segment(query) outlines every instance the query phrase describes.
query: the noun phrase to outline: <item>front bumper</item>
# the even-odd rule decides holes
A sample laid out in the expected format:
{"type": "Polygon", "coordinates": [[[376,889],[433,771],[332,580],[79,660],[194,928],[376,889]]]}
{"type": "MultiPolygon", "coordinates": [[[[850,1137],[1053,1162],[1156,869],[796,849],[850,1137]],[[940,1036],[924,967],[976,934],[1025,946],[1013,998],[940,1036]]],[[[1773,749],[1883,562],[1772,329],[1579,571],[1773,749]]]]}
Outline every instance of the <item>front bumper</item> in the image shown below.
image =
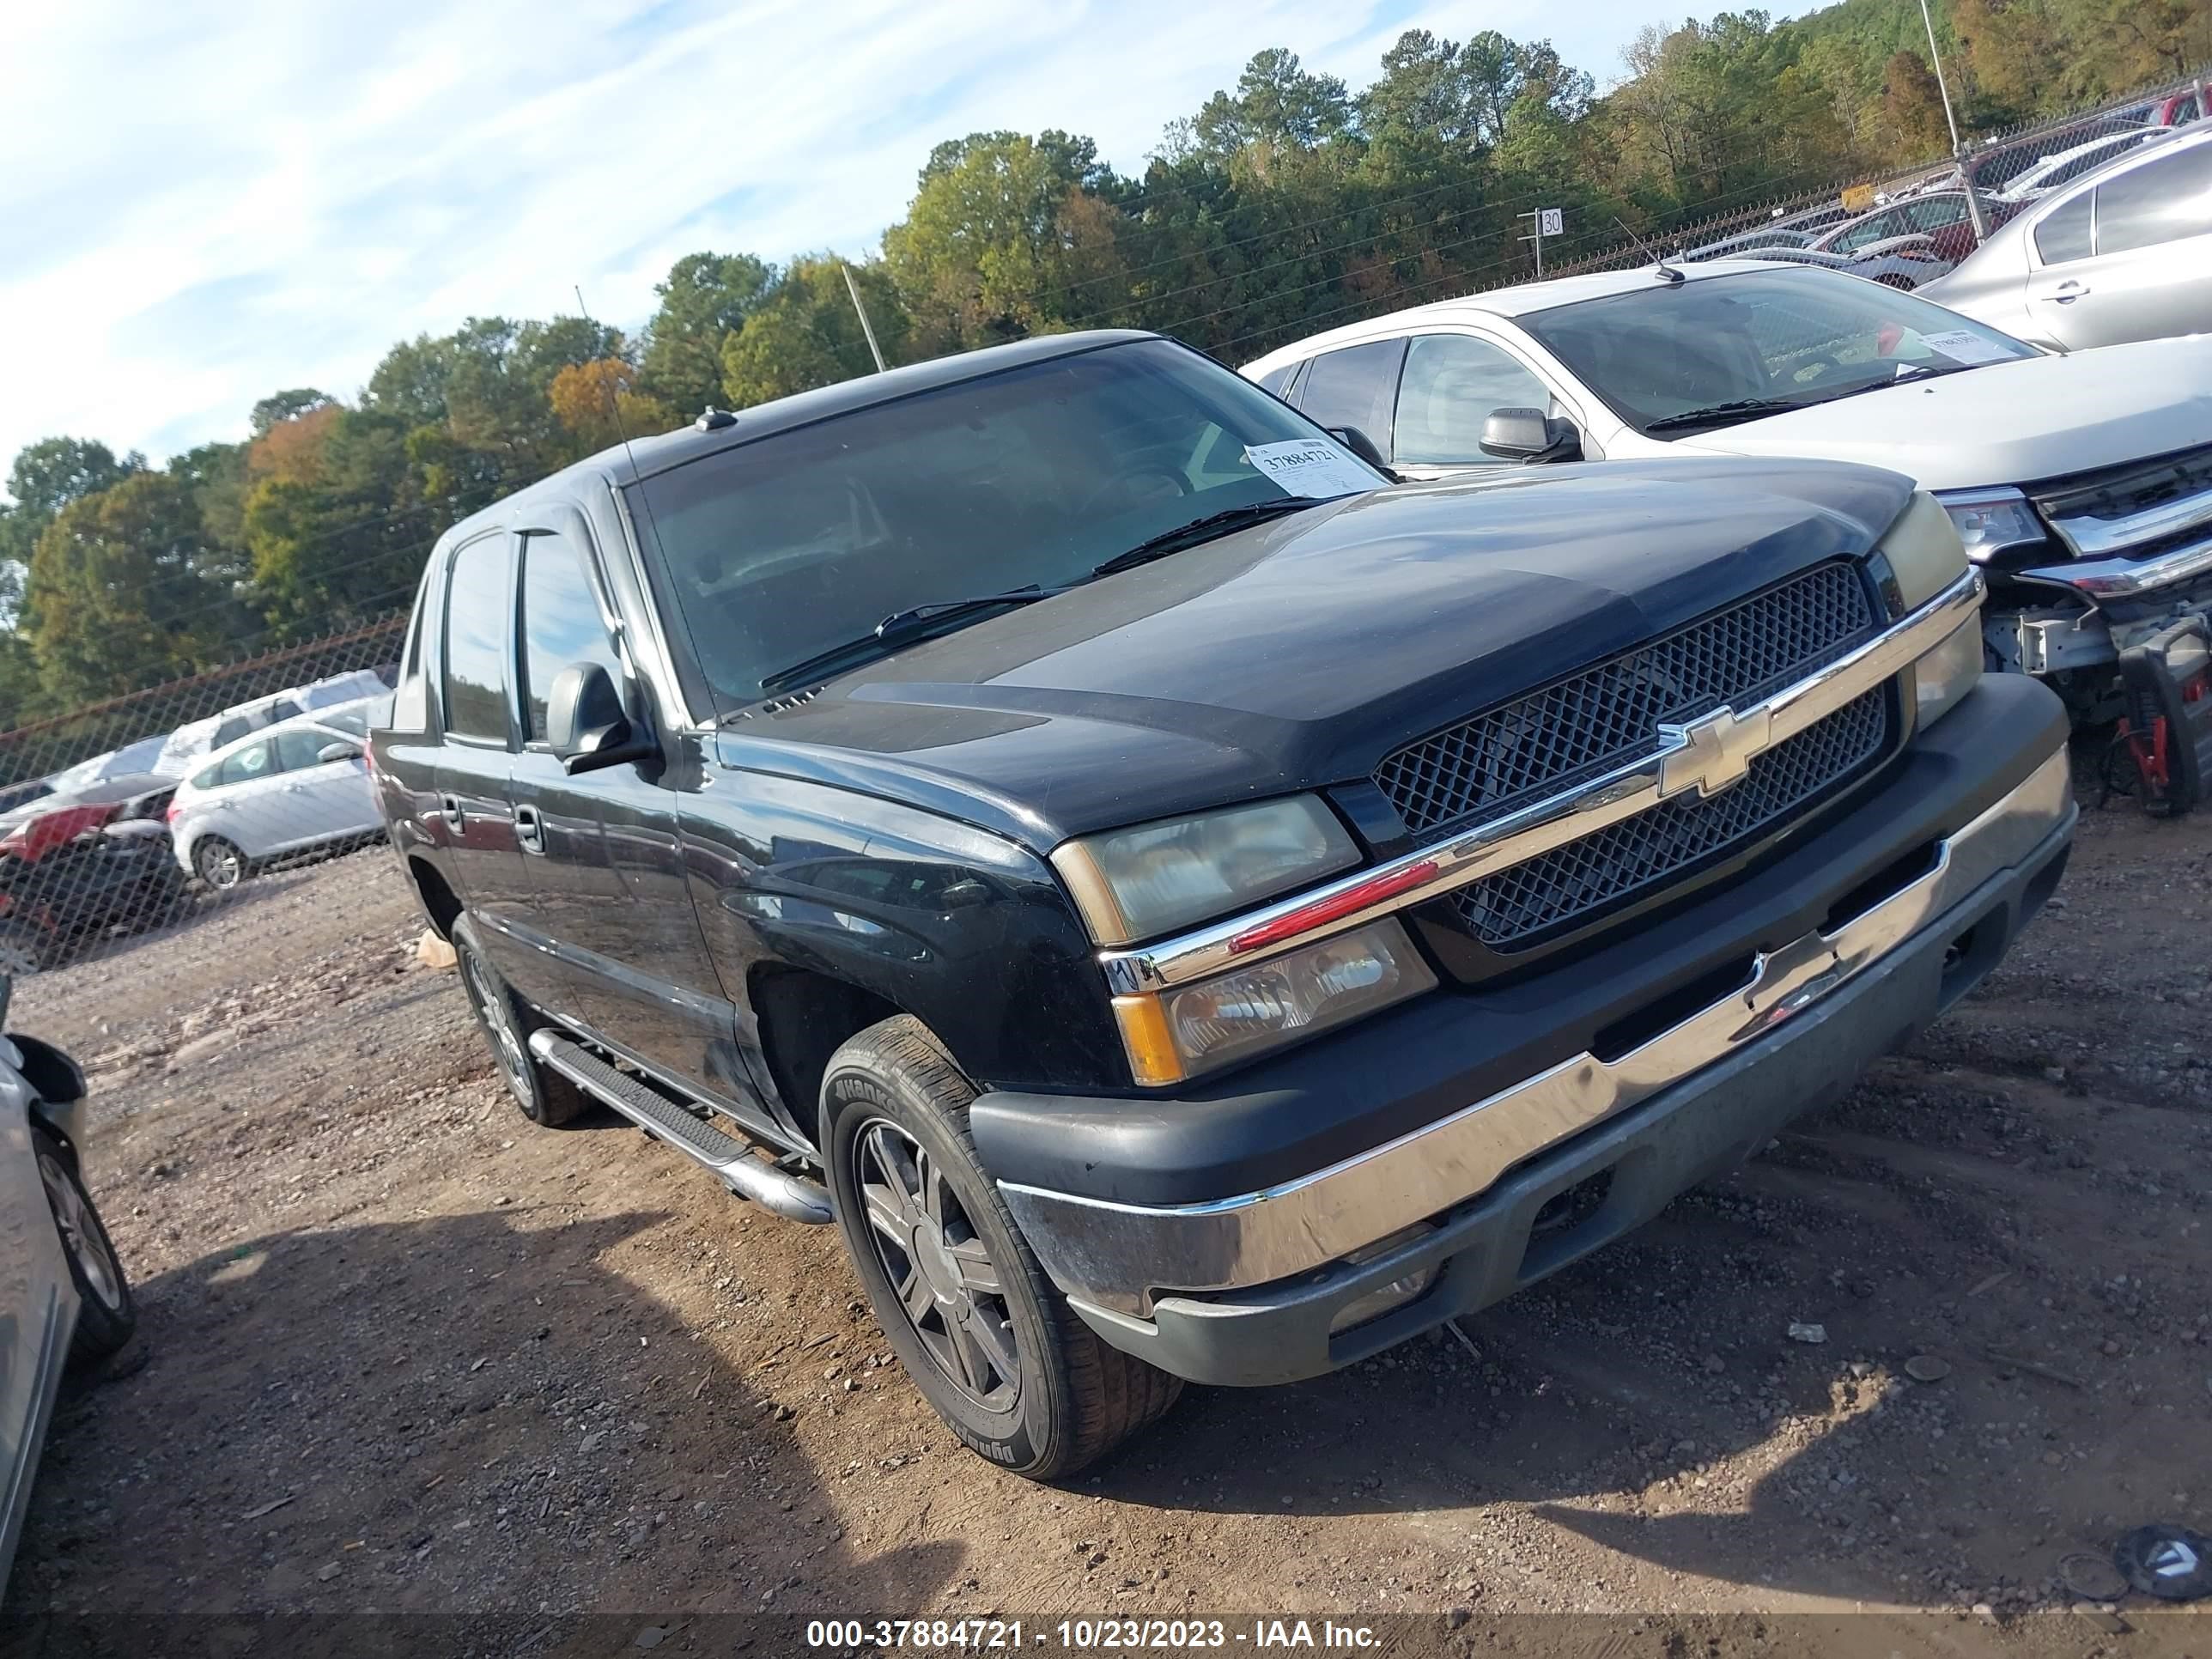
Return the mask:
{"type": "MultiPolygon", "coordinates": [[[[1291,1381],[1349,1363],[1434,1324],[1498,1300],[1639,1224],[1686,1187],[1747,1155],[1791,1119],[1839,1097],[1866,1066],[1978,983],[2057,882],[2074,827],[2063,726],[2045,692],[2015,681],[1980,690],[1929,737],[1966,737],[2028,693],[2040,700],[2030,755],[2005,771],[1993,798],[1927,846],[1917,866],[1863,858],[1857,880],[1888,865],[1889,878],[1831,908],[1821,924],[1756,954],[1733,988],[1707,986],[1702,1002],[1669,1006],[1671,1022],[1621,1048],[1600,1042],[1403,1133],[1286,1179],[1203,1202],[1149,1203],[1007,1179],[1005,1162],[994,1164],[1012,1211],[1048,1273],[1106,1340],[1195,1382],[1255,1384],[1291,1381]],[[1333,1332],[1339,1311],[1393,1283],[1431,1268],[1436,1279],[1416,1300],[1369,1322],[1333,1332]],[[1540,1231],[1539,1212],[1578,1187],[1589,1202],[1571,1224],[1540,1231]],[[1419,1221],[1436,1230],[1357,1265],[1345,1258],[1419,1221]]],[[[994,1146],[1017,1149],[1004,1097],[984,1097],[972,1121],[988,1164],[994,1146]]],[[[1133,1137],[1146,1133],[1143,1103],[1123,1101],[1133,1137]]]]}

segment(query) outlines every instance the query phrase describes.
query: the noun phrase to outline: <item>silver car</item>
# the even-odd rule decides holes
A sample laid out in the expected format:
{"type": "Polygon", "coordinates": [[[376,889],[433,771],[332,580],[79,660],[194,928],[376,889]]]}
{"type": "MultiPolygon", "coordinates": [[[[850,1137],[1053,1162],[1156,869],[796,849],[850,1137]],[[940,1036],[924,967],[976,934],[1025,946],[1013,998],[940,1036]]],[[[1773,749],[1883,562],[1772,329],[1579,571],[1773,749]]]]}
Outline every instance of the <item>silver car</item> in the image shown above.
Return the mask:
{"type": "Polygon", "coordinates": [[[368,726],[388,717],[390,692],[258,730],[213,753],[199,770],[178,786],[166,809],[174,855],[182,870],[216,891],[226,891],[275,858],[379,838],[383,830],[362,755],[368,726]]]}
{"type": "MultiPolygon", "coordinates": [[[[46,1428],[65,1369],[101,1361],[122,1348],[133,1332],[136,1316],[130,1289],[108,1237],[83,1183],[77,1155],[83,1132],[84,1084],[77,1066],[58,1049],[12,1032],[0,1038],[0,1583],[10,1565],[46,1428]]],[[[10,981],[0,975],[0,1023],[3,1023],[10,981]]]]}
{"type": "Polygon", "coordinates": [[[2212,331],[2212,126],[2126,155],[2048,196],[2003,225],[1954,271],[1919,289],[1922,295],[2014,336],[2048,347],[2075,349],[2212,331]]]}

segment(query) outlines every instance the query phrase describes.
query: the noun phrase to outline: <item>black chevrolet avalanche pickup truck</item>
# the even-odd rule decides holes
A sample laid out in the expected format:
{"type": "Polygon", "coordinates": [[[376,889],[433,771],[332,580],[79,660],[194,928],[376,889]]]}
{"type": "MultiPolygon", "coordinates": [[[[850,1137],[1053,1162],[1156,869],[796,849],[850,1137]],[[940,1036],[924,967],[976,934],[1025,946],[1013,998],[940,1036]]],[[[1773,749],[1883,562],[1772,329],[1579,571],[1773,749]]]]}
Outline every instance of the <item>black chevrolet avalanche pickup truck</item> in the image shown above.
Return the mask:
{"type": "Polygon", "coordinates": [[[814,392],[609,450],[457,525],[428,561],[389,728],[372,735],[373,772],[392,840],[523,1111],[546,1126],[610,1106],[779,1215],[837,1225],[892,1348],[946,1422],[984,1457],[1034,1477],[1065,1476],[1156,1419],[1182,1385],[1282,1383],[1341,1366],[1504,1297],[1610,1241],[1846,1089],[1866,1065],[1975,986],[2060,879],[2075,823],[2061,703],[2033,679],[1982,674],[1979,580],[1942,508],[1894,474],[1826,463],[1671,460],[1399,485],[1262,390],[1170,340],[1119,331],[1036,339],[814,392]]]}

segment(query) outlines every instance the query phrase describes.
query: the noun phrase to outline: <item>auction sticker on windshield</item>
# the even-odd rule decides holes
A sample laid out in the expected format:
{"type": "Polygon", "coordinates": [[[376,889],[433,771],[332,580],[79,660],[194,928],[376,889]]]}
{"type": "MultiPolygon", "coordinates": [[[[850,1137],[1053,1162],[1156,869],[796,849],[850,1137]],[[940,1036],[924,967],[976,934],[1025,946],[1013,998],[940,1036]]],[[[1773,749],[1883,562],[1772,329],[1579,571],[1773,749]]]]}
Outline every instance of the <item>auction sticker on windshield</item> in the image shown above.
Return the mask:
{"type": "Polygon", "coordinates": [[[1969,365],[2009,360],[2014,354],[2001,343],[1986,339],[1971,331],[1960,329],[1922,333],[1919,337],[1922,344],[1961,364],[1969,365]]]}
{"type": "Polygon", "coordinates": [[[1354,457],[1324,439],[1304,439],[1247,447],[1245,458],[1289,494],[1307,497],[1328,497],[1376,489],[1378,481],[1354,457]]]}

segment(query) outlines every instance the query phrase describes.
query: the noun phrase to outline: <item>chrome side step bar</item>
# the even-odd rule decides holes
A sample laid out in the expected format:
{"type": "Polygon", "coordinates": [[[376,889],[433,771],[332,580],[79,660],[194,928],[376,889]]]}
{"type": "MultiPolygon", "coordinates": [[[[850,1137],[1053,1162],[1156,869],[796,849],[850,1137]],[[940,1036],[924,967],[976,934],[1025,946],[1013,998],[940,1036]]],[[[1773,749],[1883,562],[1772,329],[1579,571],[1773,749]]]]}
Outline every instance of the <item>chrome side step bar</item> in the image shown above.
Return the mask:
{"type": "Polygon", "coordinates": [[[810,1224],[827,1224],[834,1219],[829,1194],[819,1183],[786,1172],[752,1155],[751,1146],[703,1121],[641,1080],[614,1067],[578,1043],[552,1030],[542,1028],[531,1035],[528,1046],[536,1058],[658,1139],[670,1144],[710,1170],[734,1193],[783,1218],[810,1224]]]}

